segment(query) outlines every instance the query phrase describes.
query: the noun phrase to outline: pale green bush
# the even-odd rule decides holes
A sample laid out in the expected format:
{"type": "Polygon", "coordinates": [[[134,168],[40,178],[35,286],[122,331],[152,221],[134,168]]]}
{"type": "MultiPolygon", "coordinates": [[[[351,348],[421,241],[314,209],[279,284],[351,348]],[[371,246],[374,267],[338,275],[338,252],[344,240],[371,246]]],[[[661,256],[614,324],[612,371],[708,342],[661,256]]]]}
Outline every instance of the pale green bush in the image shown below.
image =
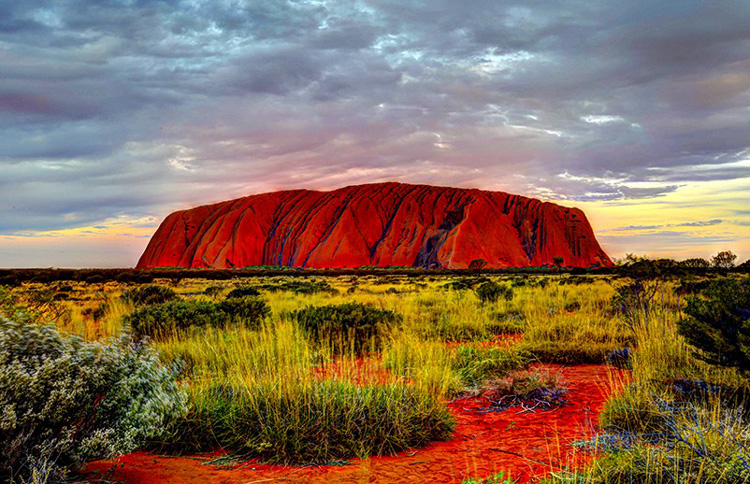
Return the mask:
{"type": "Polygon", "coordinates": [[[51,326],[11,321],[0,315],[0,481],[7,482],[43,481],[63,479],[68,469],[76,467],[91,459],[106,458],[131,452],[151,438],[155,438],[170,420],[186,413],[186,397],[174,381],[175,371],[159,363],[157,355],[147,344],[135,342],[126,335],[107,343],[86,343],[78,337],[61,335],[51,326]]]}

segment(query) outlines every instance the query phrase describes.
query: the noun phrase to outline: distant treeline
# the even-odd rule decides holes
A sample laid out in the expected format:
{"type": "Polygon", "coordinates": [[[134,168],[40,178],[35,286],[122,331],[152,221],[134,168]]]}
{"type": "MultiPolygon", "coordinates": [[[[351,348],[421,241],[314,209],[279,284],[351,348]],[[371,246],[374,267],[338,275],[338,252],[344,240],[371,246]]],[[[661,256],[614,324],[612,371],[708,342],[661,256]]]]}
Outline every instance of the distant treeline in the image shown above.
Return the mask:
{"type": "Polygon", "coordinates": [[[397,275],[412,277],[445,275],[462,276],[479,274],[490,275],[543,275],[548,274],[648,276],[723,274],[728,272],[739,273],[750,273],[750,260],[737,266],[725,267],[666,259],[637,258],[609,268],[573,268],[561,266],[490,269],[428,269],[404,266],[379,268],[371,267],[332,269],[283,267],[276,266],[270,267],[265,266],[242,268],[221,269],[169,267],[146,269],[118,268],[96,269],[68,269],[46,268],[18,269],[0,269],[0,285],[16,285],[26,282],[48,283],[58,281],[78,281],[92,284],[113,281],[124,283],[146,284],[158,279],[168,279],[177,280],[189,278],[199,278],[213,280],[224,280],[236,278],[282,276],[306,277],[321,276],[374,276],[397,275]]]}

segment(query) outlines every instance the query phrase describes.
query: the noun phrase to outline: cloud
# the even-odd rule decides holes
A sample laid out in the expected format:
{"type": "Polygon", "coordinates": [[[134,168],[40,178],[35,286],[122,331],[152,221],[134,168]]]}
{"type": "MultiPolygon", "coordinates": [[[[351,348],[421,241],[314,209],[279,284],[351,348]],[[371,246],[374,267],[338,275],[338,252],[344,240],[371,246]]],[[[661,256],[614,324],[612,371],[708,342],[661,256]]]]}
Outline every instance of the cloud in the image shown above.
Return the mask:
{"type": "Polygon", "coordinates": [[[750,13],[745,2],[651,1],[532,2],[377,0],[366,2],[332,2],[324,0],[229,2],[100,2],[81,0],[59,3],[0,0],[0,165],[0,234],[54,230],[95,225],[114,216],[162,218],[173,209],[267,190],[298,187],[326,188],[385,179],[498,189],[554,200],[609,203],[659,199],[681,193],[696,184],[747,179],[750,156],[748,137],[750,13]]]}
{"type": "Polygon", "coordinates": [[[706,221],[687,222],[674,225],[680,227],[703,227],[715,225],[719,224],[724,221],[720,219],[715,219],[706,221]]]}
{"type": "Polygon", "coordinates": [[[581,118],[585,122],[598,125],[624,121],[623,117],[616,115],[588,115],[581,118]]]}
{"type": "MultiPolygon", "coordinates": [[[[713,220],[694,221],[672,224],[651,225],[633,226],[633,225],[615,228],[614,231],[632,231],[651,230],[672,227],[705,227],[717,225],[723,223],[724,221],[720,219],[711,219],[713,220]]],[[[679,234],[685,234],[682,232],[678,232],[672,231],[668,233],[679,234]]]]}
{"type": "Polygon", "coordinates": [[[631,226],[620,227],[613,230],[620,231],[645,230],[649,230],[662,228],[665,226],[663,225],[649,225],[635,226],[631,225],[631,226]]]}

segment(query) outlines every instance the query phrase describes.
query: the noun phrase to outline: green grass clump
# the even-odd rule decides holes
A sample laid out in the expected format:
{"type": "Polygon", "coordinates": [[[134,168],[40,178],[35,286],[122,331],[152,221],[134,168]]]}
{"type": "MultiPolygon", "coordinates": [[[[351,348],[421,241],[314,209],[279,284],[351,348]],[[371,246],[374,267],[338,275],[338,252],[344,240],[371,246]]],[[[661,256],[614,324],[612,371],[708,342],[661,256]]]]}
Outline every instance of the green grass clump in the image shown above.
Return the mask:
{"type": "MultiPolygon", "coordinates": [[[[493,316],[495,308],[489,305],[481,305],[472,292],[460,291],[448,291],[441,299],[420,299],[416,301],[418,312],[412,316],[415,320],[409,321],[408,328],[419,333],[424,339],[433,339],[448,342],[485,342],[490,341],[498,322],[493,316]]],[[[405,313],[410,313],[407,304],[400,304],[399,309],[405,313]]]]}
{"type": "Polygon", "coordinates": [[[509,311],[499,311],[491,314],[491,318],[486,324],[486,330],[492,334],[519,334],[524,333],[529,326],[528,322],[525,320],[525,316],[522,312],[515,310],[511,310],[509,311]]]}
{"type": "Polygon", "coordinates": [[[263,284],[258,286],[256,288],[272,292],[289,291],[298,294],[310,295],[320,293],[329,293],[334,294],[338,292],[335,288],[330,285],[327,281],[315,281],[297,280],[293,279],[283,281],[276,284],[263,284]]]}
{"type": "Polygon", "coordinates": [[[224,286],[219,284],[213,284],[208,286],[203,289],[203,294],[210,298],[215,299],[219,296],[224,289],[224,286]]]}
{"type": "Polygon", "coordinates": [[[528,355],[513,348],[500,348],[492,346],[464,345],[450,347],[440,342],[430,342],[403,335],[391,342],[385,350],[383,358],[385,367],[398,376],[410,379],[416,384],[428,389],[430,393],[451,399],[463,392],[472,390],[488,380],[503,377],[515,370],[526,368],[530,362],[528,355]]]}
{"type": "Polygon", "coordinates": [[[471,478],[467,480],[462,481],[462,484],[513,484],[514,481],[511,479],[510,474],[503,471],[493,474],[485,478],[471,478]]]}
{"type": "Polygon", "coordinates": [[[519,348],[534,356],[538,361],[546,363],[571,365],[580,364],[602,364],[606,361],[606,357],[614,348],[612,344],[594,342],[587,346],[582,346],[576,342],[561,342],[556,344],[552,341],[525,341],[519,344],[519,348]]]}
{"type": "Polygon", "coordinates": [[[545,316],[544,324],[527,317],[530,322],[527,330],[525,331],[521,347],[535,356],[539,361],[548,363],[573,364],[604,363],[608,354],[614,350],[633,345],[634,338],[632,330],[618,321],[598,315],[594,316],[578,312],[571,314],[553,313],[545,316]]]}
{"type": "Polygon", "coordinates": [[[487,281],[478,286],[476,290],[477,297],[479,298],[482,303],[494,303],[498,301],[498,299],[502,298],[509,301],[513,299],[513,290],[510,286],[504,285],[500,285],[492,281],[487,281]]]}
{"type": "Polygon", "coordinates": [[[613,433],[624,433],[657,434],[665,428],[665,416],[655,401],[651,393],[657,389],[653,388],[641,390],[634,388],[620,395],[612,397],[607,403],[599,417],[600,425],[605,431],[613,433]]]}
{"type": "Polygon", "coordinates": [[[453,368],[454,352],[441,342],[425,341],[414,335],[402,334],[389,342],[383,353],[384,366],[398,377],[412,381],[416,385],[425,389],[429,394],[444,398],[452,398],[461,392],[465,387],[457,373],[453,368]]]}
{"type": "Polygon", "coordinates": [[[337,379],[309,380],[294,385],[273,379],[269,381],[242,382],[200,385],[191,392],[192,413],[174,432],[172,446],[176,443],[181,450],[202,451],[220,447],[244,455],[252,455],[271,463],[298,464],[312,463],[323,464],[352,458],[394,454],[407,448],[421,447],[431,441],[449,439],[454,427],[453,419],[443,402],[415,387],[394,384],[360,385],[337,379]]]}
{"type": "Polygon", "coordinates": [[[247,327],[256,327],[270,314],[270,310],[263,299],[251,296],[237,297],[229,298],[217,304],[218,309],[225,314],[227,319],[232,322],[241,323],[247,327]]]}
{"type": "Polygon", "coordinates": [[[486,342],[490,340],[491,334],[491,326],[484,321],[473,320],[471,319],[461,320],[445,315],[440,315],[432,321],[425,333],[425,337],[446,342],[486,342]]]}
{"type": "Polygon", "coordinates": [[[226,328],[209,328],[199,333],[184,334],[179,333],[155,342],[162,359],[168,362],[182,362],[184,367],[183,373],[190,381],[220,381],[232,376],[242,375],[257,376],[281,375],[290,381],[296,381],[309,376],[317,355],[313,351],[301,330],[295,325],[289,322],[275,322],[268,320],[258,329],[252,329],[241,326],[226,328]]]}
{"type": "Polygon", "coordinates": [[[171,288],[155,285],[146,285],[127,290],[123,292],[122,297],[125,301],[129,302],[137,307],[165,303],[179,298],[176,292],[171,288]]]}
{"type": "Polygon", "coordinates": [[[161,449],[176,452],[210,451],[220,447],[241,455],[254,456],[271,462],[286,463],[328,463],[350,458],[392,454],[408,448],[422,446],[430,441],[448,438],[453,428],[453,422],[442,395],[431,392],[428,386],[391,379],[375,383],[357,383],[348,371],[355,368],[355,356],[350,353],[337,357],[338,373],[326,376],[327,359],[322,361],[298,324],[283,320],[268,322],[255,332],[243,328],[211,329],[200,335],[180,335],[156,343],[167,361],[189,360],[183,379],[189,382],[190,412],[187,418],[177,421],[170,430],[171,437],[154,446],[161,449]]]}
{"type": "Polygon", "coordinates": [[[530,361],[529,355],[511,348],[500,348],[492,346],[484,347],[473,345],[462,345],[457,348],[452,363],[452,367],[466,387],[472,387],[482,383],[487,380],[502,377],[515,370],[526,368],[530,361]]]}
{"type": "Polygon", "coordinates": [[[229,299],[218,303],[198,300],[169,302],[140,308],[125,317],[124,322],[129,325],[135,335],[140,337],[147,336],[157,339],[161,339],[173,334],[192,328],[209,327],[222,327],[232,325],[242,325],[248,327],[257,327],[270,312],[263,299],[251,297],[229,299]]]}
{"type": "Polygon", "coordinates": [[[251,286],[239,286],[229,291],[226,296],[226,299],[246,297],[249,296],[259,296],[259,291],[255,288],[251,286]]]}
{"type": "Polygon", "coordinates": [[[468,290],[473,289],[476,285],[491,281],[485,277],[478,277],[476,278],[461,278],[447,283],[442,286],[446,289],[457,290],[468,290]]]}
{"type": "Polygon", "coordinates": [[[331,348],[334,353],[343,353],[349,350],[359,354],[367,350],[376,350],[382,348],[382,342],[389,334],[402,320],[401,316],[389,310],[380,309],[360,303],[347,303],[339,305],[310,306],[291,313],[291,318],[299,323],[308,336],[310,340],[331,348]]]}
{"type": "MultiPolygon", "coordinates": [[[[279,463],[329,463],[351,458],[391,454],[412,447],[424,446],[428,441],[449,438],[454,423],[441,395],[431,392],[427,386],[393,379],[379,383],[358,384],[349,377],[347,366],[354,368],[354,356],[350,354],[337,358],[341,372],[333,376],[318,376],[314,364],[322,364],[300,327],[288,320],[265,324],[258,332],[236,327],[230,330],[211,329],[202,335],[179,336],[156,344],[168,361],[190,360],[184,379],[189,382],[190,412],[186,418],[176,421],[170,430],[170,438],[155,445],[156,449],[182,453],[214,450],[219,447],[239,454],[279,463]]],[[[319,369],[325,373],[326,360],[319,369]]]]}

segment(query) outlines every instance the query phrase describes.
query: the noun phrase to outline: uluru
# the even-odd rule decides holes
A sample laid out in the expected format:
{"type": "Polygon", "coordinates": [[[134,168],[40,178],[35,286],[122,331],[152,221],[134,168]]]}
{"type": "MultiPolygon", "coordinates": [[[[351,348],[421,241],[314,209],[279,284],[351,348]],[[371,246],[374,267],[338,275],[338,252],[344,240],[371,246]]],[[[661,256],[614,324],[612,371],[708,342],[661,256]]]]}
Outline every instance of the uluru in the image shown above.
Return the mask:
{"type": "Polygon", "coordinates": [[[350,186],[330,191],[293,190],[265,193],[173,212],[161,223],[138,262],[138,268],[166,266],[223,268],[268,265],[319,268],[338,268],[368,266],[409,266],[431,268],[468,268],[474,260],[488,268],[550,266],[561,258],[565,267],[610,267],[613,263],[600,246],[582,210],[503,192],[387,182],[350,186]]]}

